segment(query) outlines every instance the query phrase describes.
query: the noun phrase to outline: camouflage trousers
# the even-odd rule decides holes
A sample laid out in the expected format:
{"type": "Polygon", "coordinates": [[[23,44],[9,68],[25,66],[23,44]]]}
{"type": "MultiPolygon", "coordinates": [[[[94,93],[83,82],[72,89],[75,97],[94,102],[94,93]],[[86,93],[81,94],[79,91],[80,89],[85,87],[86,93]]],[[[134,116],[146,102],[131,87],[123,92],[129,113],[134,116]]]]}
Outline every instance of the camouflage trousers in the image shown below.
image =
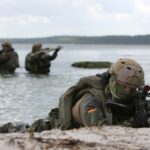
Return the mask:
{"type": "Polygon", "coordinates": [[[31,127],[29,124],[22,122],[17,122],[13,123],[9,122],[1,126],[0,127],[0,133],[8,133],[19,132],[23,133],[28,132],[41,132],[45,130],[50,130],[54,128],[59,128],[59,109],[57,108],[52,109],[51,111],[45,119],[39,119],[35,121],[31,124],[31,127]]]}
{"type": "Polygon", "coordinates": [[[57,108],[52,109],[51,111],[45,119],[41,119],[37,120],[34,122],[33,123],[30,127],[29,130],[31,132],[40,132],[46,130],[50,130],[54,128],[59,128],[59,109],[57,108]]]}
{"type": "Polygon", "coordinates": [[[29,124],[22,122],[12,122],[14,123],[9,122],[0,126],[0,133],[8,133],[19,132],[23,133],[27,131],[30,126],[29,125],[29,124]]]}

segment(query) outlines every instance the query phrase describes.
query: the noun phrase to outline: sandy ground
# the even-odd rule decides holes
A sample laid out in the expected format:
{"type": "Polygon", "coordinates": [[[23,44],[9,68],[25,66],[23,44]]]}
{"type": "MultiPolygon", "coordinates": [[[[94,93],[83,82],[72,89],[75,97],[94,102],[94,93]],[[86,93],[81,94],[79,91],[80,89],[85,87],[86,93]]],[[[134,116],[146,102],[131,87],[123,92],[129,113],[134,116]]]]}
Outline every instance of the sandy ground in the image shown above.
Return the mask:
{"type": "Polygon", "coordinates": [[[6,134],[1,134],[0,137],[0,150],[47,150],[52,149],[57,150],[62,149],[81,150],[79,149],[86,150],[97,150],[95,149],[102,150],[150,150],[150,128],[142,128],[136,129],[117,126],[104,126],[100,128],[95,127],[89,128],[82,128],[78,130],[77,129],[65,131],[58,130],[45,131],[41,133],[30,133],[22,134],[18,133],[6,134]]]}

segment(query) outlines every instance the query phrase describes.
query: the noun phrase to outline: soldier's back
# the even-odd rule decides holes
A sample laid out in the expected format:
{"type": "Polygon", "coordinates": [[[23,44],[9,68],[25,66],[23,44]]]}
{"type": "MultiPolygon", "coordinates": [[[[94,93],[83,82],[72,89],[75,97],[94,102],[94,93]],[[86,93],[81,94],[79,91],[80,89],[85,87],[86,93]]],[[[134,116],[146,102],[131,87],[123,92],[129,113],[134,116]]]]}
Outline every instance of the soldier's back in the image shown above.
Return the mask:
{"type": "Polygon", "coordinates": [[[13,49],[13,51],[5,52],[1,52],[0,55],[1,55],[0,58],[0,64],[1,62],[0,68],[0,72],[3,73],[14,73],[17,67],[18,69],[19,65],[19,58],[17,52],[16,53],[13,49]]]}

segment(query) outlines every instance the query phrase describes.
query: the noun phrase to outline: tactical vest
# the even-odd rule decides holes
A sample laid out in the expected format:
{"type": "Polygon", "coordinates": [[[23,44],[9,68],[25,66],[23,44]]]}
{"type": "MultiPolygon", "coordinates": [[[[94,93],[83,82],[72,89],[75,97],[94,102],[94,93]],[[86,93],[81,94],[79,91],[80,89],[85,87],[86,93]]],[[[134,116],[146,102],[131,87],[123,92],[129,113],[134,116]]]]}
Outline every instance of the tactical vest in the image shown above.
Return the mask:
{"type": "MultiPolygon", "coordinates": [[[[78,98],[82,96],[86,93],[89,92],[93,95],[94,95],[103,105],[105,100],[106,102],[105,90],[104,92],[106,85],[107,85],[109,81],[110,75],[108,72],[106,72],[102,74],[99,74],[95,76],[84,77],[80,79],[78,83],[74,86],[73,86],[66,91],[60,98],[59,103],[59,114],[60,128],[63,130],[69,129],[71,128],[72,120],[72,108],[75,103],[80,99],[78,98]]],[[[106,115],[105,113],[105,109],[104,111],[104,115],[106,115]]],[[[103,108],[105,108],[104,106],[103,108]]]]}

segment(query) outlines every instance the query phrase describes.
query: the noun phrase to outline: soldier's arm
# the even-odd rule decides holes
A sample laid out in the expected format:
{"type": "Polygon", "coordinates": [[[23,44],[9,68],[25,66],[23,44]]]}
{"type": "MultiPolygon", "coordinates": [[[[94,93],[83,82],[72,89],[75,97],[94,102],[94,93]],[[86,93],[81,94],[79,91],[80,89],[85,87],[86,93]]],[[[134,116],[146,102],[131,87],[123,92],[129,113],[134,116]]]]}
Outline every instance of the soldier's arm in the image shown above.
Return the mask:
{"type": "Polygon", "coordinates": [[[58,47],[53,50],[55,50],[53,54],[54,55],[52,55],[49,57],[50,61],[55,59],[57,56],[57,54],[62,47],[60,46],[58,46],[58,47]]]}
{"type": "Polygon", "coordinates": [[[80,78],[79,82],[77,83],[77,87],[80,88],[86,87],[84,88],[88,87],[92,87],[97,89],[101,89],[100,80],[101,79],[96,76],[94,74],[93,76],[89,76],[80,78]]]}

